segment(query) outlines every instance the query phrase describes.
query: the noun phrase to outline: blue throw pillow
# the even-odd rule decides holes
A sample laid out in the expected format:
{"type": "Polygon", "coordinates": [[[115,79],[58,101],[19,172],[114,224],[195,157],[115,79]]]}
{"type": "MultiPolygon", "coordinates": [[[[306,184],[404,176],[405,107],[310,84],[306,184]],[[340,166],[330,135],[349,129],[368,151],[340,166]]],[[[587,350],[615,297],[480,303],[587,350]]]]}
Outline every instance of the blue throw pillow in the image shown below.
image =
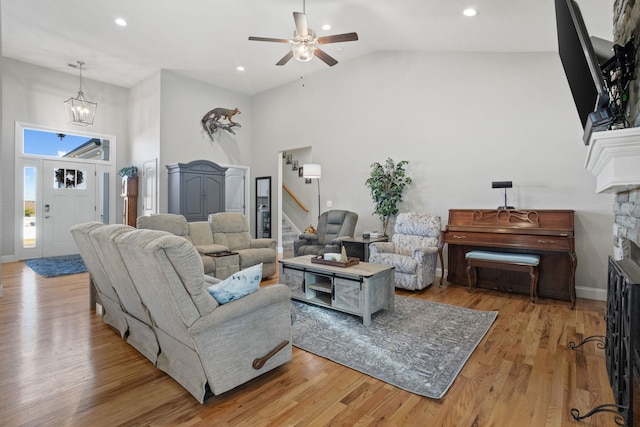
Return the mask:
{"type": "Polygon", "coordinates": [[[263,264],[261,263],[245,269],[236,273],[224,280],[207,288],[208,292],[221,305],[238,299],[258,290],[262,277],[262,270],[263,264]]]}

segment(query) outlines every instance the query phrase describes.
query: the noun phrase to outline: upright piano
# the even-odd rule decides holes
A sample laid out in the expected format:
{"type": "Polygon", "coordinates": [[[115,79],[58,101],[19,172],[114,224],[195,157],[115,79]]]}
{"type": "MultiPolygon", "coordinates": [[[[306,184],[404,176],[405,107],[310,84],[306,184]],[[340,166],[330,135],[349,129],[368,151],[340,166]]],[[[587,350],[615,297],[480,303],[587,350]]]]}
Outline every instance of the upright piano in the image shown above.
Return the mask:
{"type": "MultiPolygon", "coordinates": [[[[442,251],[444,244],[448,244],[448,273],[447,280],[451,283],[464,285],[468,283],[465,254],[472,250],[485,250],[497,252],[534,254],[540,256],[538,287],[538,296],[571,301],[571,309],[575,304],[575,273],[577,265],[574,232],[574,210],[525,210],[509,209],[489,210],[467,209],[450,209],[448,223],[442,232],[439,250],[441,266],[444,267],[442,251]]],[[[529,275],[511,271],[479,268],[477,272],[478,280],[478,287],[528,294],[530,280],[529,275]]]]}

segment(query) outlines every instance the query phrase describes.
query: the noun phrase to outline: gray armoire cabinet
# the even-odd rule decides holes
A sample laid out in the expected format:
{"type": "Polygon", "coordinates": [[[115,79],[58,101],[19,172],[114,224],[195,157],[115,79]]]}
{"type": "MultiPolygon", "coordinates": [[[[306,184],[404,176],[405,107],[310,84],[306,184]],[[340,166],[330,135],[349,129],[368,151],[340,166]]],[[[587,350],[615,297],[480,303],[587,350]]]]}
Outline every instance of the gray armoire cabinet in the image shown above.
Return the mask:
{"type": "Polygon", "coordinates": [[[225,173],[227,169],[207,160],[197,160],[187,163],[175,163],[166,165],[168,172],[168,213],[183,214],[188,221],[199,221],[208,220],[208,214],[225,211],[225,173]]]}

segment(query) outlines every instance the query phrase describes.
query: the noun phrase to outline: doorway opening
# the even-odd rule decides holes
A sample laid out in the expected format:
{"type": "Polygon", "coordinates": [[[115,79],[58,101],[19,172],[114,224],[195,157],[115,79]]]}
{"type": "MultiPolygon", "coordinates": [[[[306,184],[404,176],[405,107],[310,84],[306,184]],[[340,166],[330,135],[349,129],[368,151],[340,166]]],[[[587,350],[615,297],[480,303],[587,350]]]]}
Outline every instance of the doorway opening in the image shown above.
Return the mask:
{"type": "Polygon", "coordinates": [[[115,218],[115,181],[116,177],[115,164],[115,137],[111,135],[85,134],[71,134],[35,125],[16,123],[16,168],[15,191],[21,201],[16,203],[15,216],[15,253],[18,260],[78,253],[69,229],[72,225],[89,221],[99,221],[108,223],[115,218]]]}

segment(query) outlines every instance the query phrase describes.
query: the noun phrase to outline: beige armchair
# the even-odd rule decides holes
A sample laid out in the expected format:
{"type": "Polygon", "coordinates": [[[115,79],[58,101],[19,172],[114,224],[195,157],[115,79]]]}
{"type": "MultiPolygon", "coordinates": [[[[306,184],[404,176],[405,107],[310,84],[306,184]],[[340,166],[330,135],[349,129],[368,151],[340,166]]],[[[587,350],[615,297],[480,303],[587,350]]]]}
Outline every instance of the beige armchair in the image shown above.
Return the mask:
{"type": "Polygon", "coordinates": [[[249,231],[249,225],[246,216],[238,213],[224,212],[209,214],[209,221],[213,237],[213,242],[217,245],[221,245],[226,247],[233,252],[237,252],[239,256],[240,270],[247,268],[260,263],[263,263],[263,278],[269,277],[276,273],[277,266],[276,261],[276,248],[277,244],[276,240],[268,238],[253,238],[249,231]]]}
{"type": "Polygon", "coordinates": [[[438,255],[438,248],[441,226],[441,218],[437,216],[424,215],[416,213],[400,213],[397,217],[391,242],[377,242],[369,245],[370,253],[369,262],[374,263],[395,266],[394,281],[396,287],[411,290],[418,290],[426,288],[434,282],[438,255]]]}
{"type": "Polygon", "coordinates": [[[325,253],[336,253],[341,251],[341,239],[347,237],[353,237],[358,217],[357,213],[344,210],[331,210],[321,214],[318,223],[316,233],[304,233],[299,236],[297,241],[294,241],[294,256],[309,255],[322,255],[325,253]]]}

